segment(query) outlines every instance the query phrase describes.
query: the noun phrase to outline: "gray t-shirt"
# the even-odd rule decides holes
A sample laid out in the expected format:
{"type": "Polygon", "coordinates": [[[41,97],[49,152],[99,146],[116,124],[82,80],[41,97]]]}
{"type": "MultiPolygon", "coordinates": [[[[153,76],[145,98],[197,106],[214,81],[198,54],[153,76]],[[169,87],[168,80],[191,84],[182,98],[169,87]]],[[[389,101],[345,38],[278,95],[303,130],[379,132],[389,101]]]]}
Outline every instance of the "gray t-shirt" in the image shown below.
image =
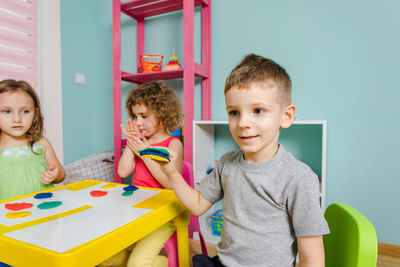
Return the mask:
{"type": "Polygon", "coordinates": [[[256,267],[277,266],[282,267],[295,265],[295,259],[297,252],[296,237],[325,235],[330,232],[319,203],[319,184],[317,175],[305,164],[296,159],[280,145],[278,151],[274,157],[267,161],[259,163],[245,162],[242,150],[231,151],[223,155],[214,170],[200,182],[200,192],[207,200],[214,203],[223,198],[223,212],[224,220],[221,239],[217,246],[217,251],[221,262],[227,267],[246,266],[256,267]]]}

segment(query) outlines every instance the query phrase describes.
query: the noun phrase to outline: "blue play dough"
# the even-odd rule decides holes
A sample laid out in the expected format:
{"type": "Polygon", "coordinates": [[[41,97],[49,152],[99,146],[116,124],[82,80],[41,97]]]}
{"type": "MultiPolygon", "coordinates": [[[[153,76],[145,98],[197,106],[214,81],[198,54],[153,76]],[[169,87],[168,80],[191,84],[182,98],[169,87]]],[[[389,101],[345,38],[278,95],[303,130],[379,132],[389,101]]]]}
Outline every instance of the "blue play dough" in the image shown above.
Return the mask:
{"type": "Polygon", "coordinates": [[[156,155],[166,159],[169,161],[170,161],[169,157],[162,153],[149,150],[148,151],[144,151],[140,152],[141,157],[143,155],[156,155]]]}
{"type": "Polygon", "coordinates": [[[126,191],[134,191],[138,189],[137,187],[133,185],[131,185],[124,187],[123,190],[126,191]]]}
{"type": "Polygon", "coordinates": [[[43,199],[52,197],[54,195],[51,193],[39,193],[35,195],[34,198],[37,199],[43,199]]]}

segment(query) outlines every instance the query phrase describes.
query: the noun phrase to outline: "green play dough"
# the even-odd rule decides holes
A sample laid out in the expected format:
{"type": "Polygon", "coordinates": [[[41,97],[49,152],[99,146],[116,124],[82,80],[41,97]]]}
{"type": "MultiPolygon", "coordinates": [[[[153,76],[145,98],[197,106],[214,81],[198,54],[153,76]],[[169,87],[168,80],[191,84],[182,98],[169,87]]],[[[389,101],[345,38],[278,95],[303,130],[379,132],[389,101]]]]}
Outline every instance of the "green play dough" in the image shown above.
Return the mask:
{"type": "Polygon", "coordinates": [[[62,201],[51,201],[49,202],[44,202],[38,205],[37,204],[37,208],[42,209],[49,209],[57,207],[61,205],[62,203],[62,201]]]}
{"type": "Polygon", "coordinates": [[[126,191],[122,193],[122,196],[128,196],[132,195],[134,191],[126,191]]]}
{"type": "Polygon", "coordinates": [[[139,153],[147,151],[153,151],[161,153],[167,155],[167,156],[170,155],[169,151],[165,149],[161,148],[151,147],[147,147],[149,148],[146,148],[142,150],[138,150],[139,153]]]}

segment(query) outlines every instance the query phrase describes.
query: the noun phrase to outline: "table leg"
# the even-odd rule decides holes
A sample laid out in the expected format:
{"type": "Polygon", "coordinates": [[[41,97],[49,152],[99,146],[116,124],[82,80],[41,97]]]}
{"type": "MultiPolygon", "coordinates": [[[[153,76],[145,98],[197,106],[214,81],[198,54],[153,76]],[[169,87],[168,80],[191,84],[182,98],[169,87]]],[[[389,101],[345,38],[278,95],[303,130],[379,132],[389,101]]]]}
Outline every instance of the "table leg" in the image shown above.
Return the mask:
{"type": "Polygon", "coordinates": [[[188,267],[189,265],[189,236],[188,231],[189,217],[189,213],[186,211],[177,216],[174,221],[177,229],[176,231],[177,233],[178,252],[179,260],[179,266],[182,267],[188,267]]]}

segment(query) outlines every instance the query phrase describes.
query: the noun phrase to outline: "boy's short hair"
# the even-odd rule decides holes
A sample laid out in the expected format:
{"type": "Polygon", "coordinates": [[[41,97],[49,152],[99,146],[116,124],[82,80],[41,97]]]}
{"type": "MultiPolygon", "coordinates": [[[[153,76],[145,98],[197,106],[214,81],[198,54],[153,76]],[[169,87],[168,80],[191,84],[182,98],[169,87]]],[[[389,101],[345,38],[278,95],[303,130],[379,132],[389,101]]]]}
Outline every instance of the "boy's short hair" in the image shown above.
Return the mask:
{"type": "Polygon", "coordinates": [[[233,87],[237,87],[238,89],[247,88],[253,83],[264,83],[267,88],[277,87],[278,91],[277,90],[278,99],[283,107],[291,104],[291,80],[285,69],[272,60],[255,54],[247,54],[242,60],[230,73],[226,80],[224,92],[225,94],[233,87]],[[272,81],[275,84],[271,84],[272,81]]]}
{"type": "Polygon", "coordinates": [[[137,87],[132,89],[127,98],[126,103],[126,109],[131,119],[135,117],[132,111],[132,106],[137,105],[143,105],[154,112],[159,124],[165,127],[170,133],[182,125],[183,115],[179,97],[175,93],[167,84],[160,82],[147,82],[137,87]]]}

